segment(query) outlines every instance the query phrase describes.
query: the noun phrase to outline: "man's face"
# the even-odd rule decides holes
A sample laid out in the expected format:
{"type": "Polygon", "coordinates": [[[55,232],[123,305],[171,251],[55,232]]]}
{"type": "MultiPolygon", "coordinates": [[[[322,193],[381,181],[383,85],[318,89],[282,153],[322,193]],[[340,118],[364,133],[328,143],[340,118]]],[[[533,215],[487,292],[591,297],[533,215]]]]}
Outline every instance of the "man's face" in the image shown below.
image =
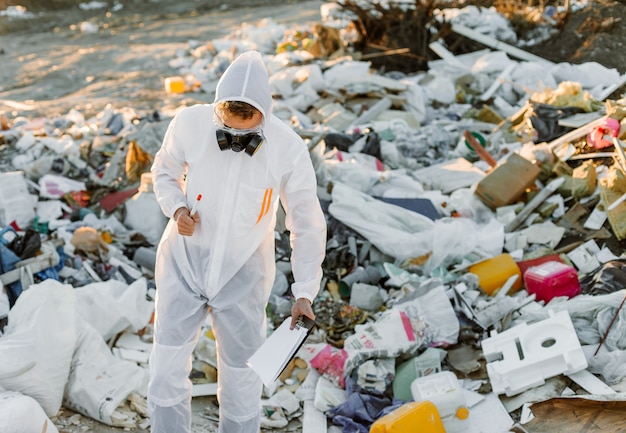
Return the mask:
{"type": "Polygon", "coordinates": [[[260,128],[263,117],[261,113],[257,111],[254,114],[252,118],[246,119],[233,115],[227,112],[224,112],[221,119],[224,125],[225,126],[234,130],[254,130],[260,128]]]}

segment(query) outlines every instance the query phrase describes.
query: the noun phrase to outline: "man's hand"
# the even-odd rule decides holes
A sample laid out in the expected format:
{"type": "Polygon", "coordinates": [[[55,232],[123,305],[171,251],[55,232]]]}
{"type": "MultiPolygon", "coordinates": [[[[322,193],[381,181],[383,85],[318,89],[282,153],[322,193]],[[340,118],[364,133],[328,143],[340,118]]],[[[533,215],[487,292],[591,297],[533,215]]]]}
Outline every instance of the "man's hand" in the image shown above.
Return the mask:
{"type": "Polygon", "coordinates": [[[291,315],[292,317],[290,329],[294,329],[298,319],[301,316],[305,316],[311,319],[311,320],[315,320],[315,316],[312,309],[311,303],[308,299],[304,298],[298,298],[293,305],[291,311],[291,315]]]}
{"type": "Polygon", "coordinates": [[[174,219],[177,224],[177,229],[179,234],[185,236],[190,236],[194,233],[195,225],[200,222],[199,214],[197,212],[192,216],[190,215],[189,210],[185,207],[180,207],[174,214],[174,219]]]}

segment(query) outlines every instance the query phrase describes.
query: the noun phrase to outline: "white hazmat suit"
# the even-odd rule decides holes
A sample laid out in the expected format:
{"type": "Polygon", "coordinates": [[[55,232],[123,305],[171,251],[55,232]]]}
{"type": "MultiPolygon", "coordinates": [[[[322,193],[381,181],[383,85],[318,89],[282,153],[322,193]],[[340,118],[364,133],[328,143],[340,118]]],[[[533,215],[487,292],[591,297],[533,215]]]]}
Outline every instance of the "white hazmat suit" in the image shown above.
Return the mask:
{"type": "Polygon", "coordinates": [[[266,338],[265,310],[275,277],[275,227],[279,198],[286,213],[285,224],[290,233],[292,250],[291,263],[294,280],[291,289],[294,297],[312,301],[319,292],[326,241],[326,223],[317,195],[317,183],[307,147],[299,136],[287,125],[270,112],[272,100],[266,67],[259,52],[251,51],[242,54],[228,67],[217,85],[215,103],[184,108],[172,119],[152,167],[155,195],[164,214],[171,218],[176,210],[184,206],[191,209],[198,194],[203,196],[197,208],[200,219],[191,236],[180,236],[174,219],[170,219],[158,246],[155,273],[157,290],[154,343],[150,359],[150,381],[148,387],[148,401],[153,433],[191,433],[191,356],[197,342],[199,330],[206,319],[210,307],[213,332],[216,338],[220,421],[219,433],[259,433],[262,381],[245,363],[266,338]],[[225,100],[245,101],[261,111],[264,140],[254,155],[220,149],[215,135],[214,104],[225,100]]]}

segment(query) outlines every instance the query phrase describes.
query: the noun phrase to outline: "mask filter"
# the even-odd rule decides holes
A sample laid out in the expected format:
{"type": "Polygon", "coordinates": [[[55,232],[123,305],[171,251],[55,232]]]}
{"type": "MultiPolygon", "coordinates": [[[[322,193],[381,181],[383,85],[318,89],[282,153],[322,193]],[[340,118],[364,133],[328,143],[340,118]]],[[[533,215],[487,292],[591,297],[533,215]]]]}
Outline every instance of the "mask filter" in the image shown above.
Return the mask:
{"type": "Polygon", "coordinates": [[[222,151],[231,150],[235,152],[241,152],[243,151],[250,156],[253,156],[262,144],[264,138],[260,133],[256,132],[241,134],[236,134],[226,130],[227,129],[216,129],[216,136],[219,147],[222,151]]]}

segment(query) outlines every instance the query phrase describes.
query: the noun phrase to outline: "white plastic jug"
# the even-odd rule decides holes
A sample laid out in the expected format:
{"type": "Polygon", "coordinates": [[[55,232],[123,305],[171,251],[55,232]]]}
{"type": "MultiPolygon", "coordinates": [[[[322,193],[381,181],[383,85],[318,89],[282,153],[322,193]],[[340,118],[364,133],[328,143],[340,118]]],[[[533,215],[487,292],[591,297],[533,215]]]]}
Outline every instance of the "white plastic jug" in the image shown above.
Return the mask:
{"type": "Polygon", "coordinates": [[[460,419],[465,419],[470,415],[467,407],[463,390],[455,374],[450,371],[442,371],[433,374],[416,378],[411,385],[411,393],[415,402],[426,401],[431,401],[436,406],[439,413],[442,418],[453,415],[460,419]]]}

